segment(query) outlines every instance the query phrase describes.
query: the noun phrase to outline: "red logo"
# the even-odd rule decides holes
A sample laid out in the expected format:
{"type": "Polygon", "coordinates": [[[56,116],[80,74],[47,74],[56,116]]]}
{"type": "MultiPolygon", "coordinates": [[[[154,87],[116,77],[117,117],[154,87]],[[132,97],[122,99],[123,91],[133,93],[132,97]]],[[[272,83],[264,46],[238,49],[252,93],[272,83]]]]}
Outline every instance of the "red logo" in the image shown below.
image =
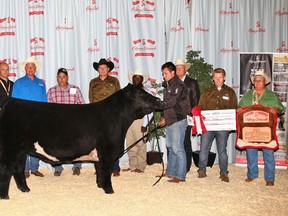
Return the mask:
{"type": "Polygon", "coordinates": [[[114,67],[112,71],[109,72],[109,75],[118,77],[119,73],[120,66],[119,61],[120,60],[116,57],[110,57],[106,59],[108,60],[106,61],[112,61],[114,63],[114,67]]]}
{"type": "Polygon", "coordinates": [[[44,15],[44,0],[28,0],[29,16],[36,15],[44,15]]]}
{"type": "Polygon", "coordinates": [[[45,39],[42,37],[35,37],[30,39],[30,46],[31,56],[44,56],[45,46],[45,39]]]}
{"type": "Polygon", "coordinates": [[[95,39],[93,41],[93,46],[88,48],[87,51],[88,53],[99,52],[100,51],[100,47],[98,45],[98,41],[99,40],[95,39]]]}
{"type": "Polygon", "coordinates": [[[133,5],[131,10],[134,12],[134,18],[154,18],[155,9],[155,5],[154,0],[135,0],[137,1],[132,1],[132,5],[133,5]]]}
{"type": "Polygon", "coordinates": [[[6,17],[1,19],[0,20],[0,36],[15,36],[16,23],[16,19],[12,17],[6,17]]]}
{"type": "Polygon", "coordinates": [[[97,4],[96,0],[91,0],[91,5],[87,6],[86,9],[87,12],[93,12],[99,10],[99,6],[97,4]]]}
{"type": "Polygon", "coordinates": [[[234,40],[230,41],[230,48],[222,48],[221,47],[220,52],[224,54],[229,53],[235,53],[240,52],[240,49],[238,48],[234,48],[234,41],[232,41],[234,40]]]}
{"type": "Polygon", "coordinates": [[[240,13],[240,11],[238,10],[234,11],[236,10],[233,10],[233,6],[232,2],[230,3],[229,4],[229,10],[224,10],[226,9],[220,10],[220,15],[225,15],[223,16],[228,15],[239,15],[240,13]]]}
{"type": "Polygon", "coordinates": [[[275,15],[280,16],[288,16],[288,12],[287,9],[286,11],[284,7],[281,12],[281,10],[276,11],[275,14],[275,15]]]}
{"type": "Polygon", "coordinates": [[[195,32],[209,32],[209,28],[205,28],[201,27],[200,23],[199,26],[195,28],[195,32]]]}
{"type": "Polygon", "coordinates": [[[11,58],[5,58],[1,60],[0,61],[0,62],[4,62],[8,64],[9,66],[9,76],[12,77],[16,77],[16,71],[18,70],[17,63],[18,63],[17,59],[11,58]]]}
{"type": "Polygon", "coordinates": [[[184,31],[184,28],[181,24],[181,20],[178,20],[177,23],[177,27],[173,27],[169,30],[172,32],[175,32],[184,31]]]}
{"type": "Polygon", "coordinates": [[[286,46],[286,42],[284,41],[281,42],[281,47],[277,48],[276,51],[280,53],[284,53],[288,52],[288,48],[286,46]]]}
{"type": "Polygon", "coordinates": [[[74,27],[72,26],[70,26],[66,23],[68,23],[67,19],[65,16],[63,23],[65,24],[56,26],[56,30],[59,31],[65,31],[74,30],[74,27]]]}
{"type": "Polygon", "coordinates": [[[109,36],[118,36],[119,26],[119,20],[116,18],[111,18],[111,17],[107,19],[106,22],[106,35],[109,36]]]}
{"type": "Polygon", "coordinates": [[[132,50],[134,51],[134,55],[135,57],[142,56],[149,56],[154,57],[154,53],[156,49],[156,42],[155,40],[147,39],[138,39],[133,41],[133,45],[132,50]]]}
{"type": "Polygon", "coordinates": [[[256,28],[255,29],[251,28],[249,28],[249,33],[264,33],[266,31],[265,28],[262,28],[261,25],[260,21],[257,21],[256,24],[256,28]]]}

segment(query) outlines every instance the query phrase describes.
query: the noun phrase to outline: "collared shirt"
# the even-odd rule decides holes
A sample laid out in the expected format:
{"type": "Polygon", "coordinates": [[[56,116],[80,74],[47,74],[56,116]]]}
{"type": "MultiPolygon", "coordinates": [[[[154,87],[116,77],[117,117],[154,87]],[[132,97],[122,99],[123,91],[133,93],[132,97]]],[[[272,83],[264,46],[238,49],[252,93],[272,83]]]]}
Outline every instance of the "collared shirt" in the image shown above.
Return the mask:
{"type": "Polygon", "coordinates": [[[120,90],[120,84],[117,78],[110,76],[108,76],[108,77],[103,80],[102,80],[98,77],[93,79],[90,81],[89,90],[89,97],[90,103],[98,102],[102,100],[103,100],[119,90],[120,90]]]}
{"type": "Polygon", "coordinates": [[[224,84],[223,84],[220,90],[215,86],[217,85],[213,85],[205,89],[203,93],[201,94],[198,106],[203,110],[208,110],[229,109],[236,109],[237,107],[237,99],[235,91],[231,88],[224,84]]]}
{"type": "MultiPolygon", "coordinates": [[[[281,112],[280,114],[285,112],[285,108],[281,101],[276,93],[266,88],[261,97],[262,98],[258,98],[258,103],[256,104],[260,104],[266,107],[274,107],[280,110],[281,112]]],[[[241,107],[254,105],[256,95],[254,92],[254,90],[249,90],[241,99],[239,103],[240,108],[241,107]]]]}
{"type": "Polygon", "coordinates": [[[77,86],[68,84],[68,86],[64,89],[63,89],[58,85],[55,86],[49,89],[47,93],[47,98],[48,102],[52,103],[71,104],[84,104],[85,102],[80,89],[77,86]]]}
{"type": "Polygon", "coordinates": [[[47,102],[46,89],[46,87],[45,82],[35,76],[34,80],[33,80],[26,75],[23,77],[18,79],[14,84],[12,92],[12,97],[16,98],[29,100],[34,101],[47,102]]]}

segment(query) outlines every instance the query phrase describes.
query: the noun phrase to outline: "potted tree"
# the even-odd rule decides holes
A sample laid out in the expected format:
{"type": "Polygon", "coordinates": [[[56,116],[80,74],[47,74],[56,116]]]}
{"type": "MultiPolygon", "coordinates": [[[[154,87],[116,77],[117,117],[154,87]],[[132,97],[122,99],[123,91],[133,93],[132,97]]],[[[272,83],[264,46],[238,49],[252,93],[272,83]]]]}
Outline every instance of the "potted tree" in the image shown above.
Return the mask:
{"type": "MultiPolygon", "coordinates": [[[[149,134],[148,138],[147,136],[147,141],[149,141],[150,145],[150,151],[147,152],[147,163],[148,165],[152,165],[155,163],[160,163],[162,162],[163,152],[160,152],[159,141],[160,138],[163,137],[165,138],[165,127],[158,128],[161,117],[161,112],[159,111],[153,113],[153,117],[150,121],[147,130],[149,134]]],[[[158,84],[154,82],[151,82],[151,88],[153,89],[154,95],[162,96],[163,93],[162,84],[158,84]]]]}

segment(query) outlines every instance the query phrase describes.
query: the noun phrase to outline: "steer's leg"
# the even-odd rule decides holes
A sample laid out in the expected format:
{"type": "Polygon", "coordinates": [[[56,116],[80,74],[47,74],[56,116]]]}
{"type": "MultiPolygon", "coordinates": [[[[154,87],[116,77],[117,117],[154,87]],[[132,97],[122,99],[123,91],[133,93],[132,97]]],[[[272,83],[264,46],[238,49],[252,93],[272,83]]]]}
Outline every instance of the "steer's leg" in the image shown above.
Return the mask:
{"type": "Polygon", "coordinates": [[[110,194],[114,193],[114,191],[112,187],[111,178],[113,166],[114,161],[110,155],[105,155],[108,157],[103,158],[102,163],[102,178],[103,188],[106,194],[110,194]]]}
{"type": "Polygon", "coordinates": [[[94,166],[96,171],[96,183],[99,188],[103,188],[103,184],[102,181],[103,183],[102,176],[102,166],[100,161],[98,162],[94,162],[94,166]]]}
{"type": "Polygon", "coordinates": [[[12,175],[12,172],[7,169],[7,165],[6,165],[1,162],[0,163],[0,199],[9,199],[9,197],[8,193],[11,179],[12,175]]]}
{"type": "Polygon", "coordinates": [[[14,179],[19,190],[23,192],[29,192],[30,190],[28,186],[27,185],[26,180],[24,174],[25,162],[26,158],[26,154],[21,154],[23,155],[19,156],[19,160],[17,161],[16,162],[15,166],[15,170],[13,174],[14,179]]]}

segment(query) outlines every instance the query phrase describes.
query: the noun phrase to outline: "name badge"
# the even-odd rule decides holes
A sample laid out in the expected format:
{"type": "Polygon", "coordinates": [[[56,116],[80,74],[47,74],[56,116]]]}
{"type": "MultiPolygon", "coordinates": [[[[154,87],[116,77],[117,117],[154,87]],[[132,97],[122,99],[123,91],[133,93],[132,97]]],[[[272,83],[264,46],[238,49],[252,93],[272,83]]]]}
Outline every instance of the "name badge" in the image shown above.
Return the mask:
{"type": "Polygon", "coordinates": [[[77,90],[76,88],[70,88],[70,94],[74,94],[72,95],[76,94],[77,90]]]}
{"type": "Polygon", "coordinates": [[[224,95],[222,98],[222,99],[227,100],[229,100],[229,97],[224,95]]]}

